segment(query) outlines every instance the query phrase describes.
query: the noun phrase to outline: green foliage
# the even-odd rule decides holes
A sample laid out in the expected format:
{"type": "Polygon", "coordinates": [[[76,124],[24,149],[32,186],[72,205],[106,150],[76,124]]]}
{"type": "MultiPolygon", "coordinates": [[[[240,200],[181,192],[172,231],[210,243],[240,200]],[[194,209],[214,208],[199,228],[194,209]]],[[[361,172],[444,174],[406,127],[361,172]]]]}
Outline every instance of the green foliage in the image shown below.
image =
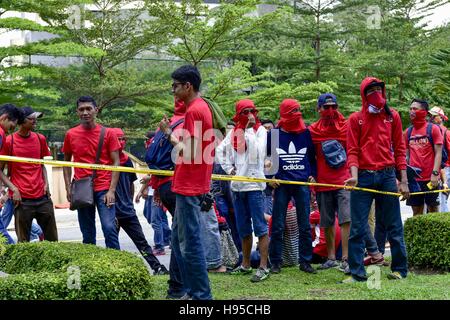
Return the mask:
{"type": "Polygon", "coordinates": [[[404,228],[405,239],[408,255],[409,264],[422,267],[427,267],[449,271],[450,269],[450,213],[433,213],[411,218],[406,221],[404,228]]]}
{"type": "Polygon", "coordinates": [[[101,248],[93,245],[41,242],[43,243],[22,243],[15,245],[7,245],[5,254],[0,257],[0,269],[10,275],[0,279],[0,299],[120,299],[143,299],[151,297],[152,279],[142,259],[129,252],[101,248]],[[78,268],[80,276],[80,289],[75,288],[68,284],[76,284],[72,277],[75,273],[73,268],[78,268]]]}

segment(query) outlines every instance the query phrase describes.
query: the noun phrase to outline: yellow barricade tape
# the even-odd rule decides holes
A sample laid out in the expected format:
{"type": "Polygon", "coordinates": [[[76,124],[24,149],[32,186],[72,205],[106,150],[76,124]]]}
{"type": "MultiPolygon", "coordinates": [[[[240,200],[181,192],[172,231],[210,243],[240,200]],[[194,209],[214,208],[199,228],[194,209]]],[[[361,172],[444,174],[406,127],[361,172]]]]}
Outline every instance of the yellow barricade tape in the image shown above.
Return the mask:
{"type": "MultiPolygon", "coordinates": [[[[55,166],[62,167],[70,167],[97,170],[101,170],[147,174],[166,176],[173,176],[173,171],[166,170],[144,169],[138,169],[129,167],[115,166],[96,164],[92,164],[76,162],[71,162],[55,160],[48,160],[9,156],[0,155],[0,161],[11,162],[16,162],[34,164],[55,166]]],[[[379,194],[396,196],[398,197],[402,195],[400,193],[390,192],[371,189],[358,187],[353,187],[341,185],[320,183],[315,183],[296,181],[292,181],[276,179],[258,178],[242,176],[235,176],[212,174],[212,180],[228,181],[251,182],[274,182],[282,184],[327,187],[352,190],[364,191],[379,194]]],[[[411,193],[411,195],[416,195],[432,193],[446,192],[450,191],[450,189],[442,189],[440,190],[432,190],[425,192],[419,192],[411,193]]]]}

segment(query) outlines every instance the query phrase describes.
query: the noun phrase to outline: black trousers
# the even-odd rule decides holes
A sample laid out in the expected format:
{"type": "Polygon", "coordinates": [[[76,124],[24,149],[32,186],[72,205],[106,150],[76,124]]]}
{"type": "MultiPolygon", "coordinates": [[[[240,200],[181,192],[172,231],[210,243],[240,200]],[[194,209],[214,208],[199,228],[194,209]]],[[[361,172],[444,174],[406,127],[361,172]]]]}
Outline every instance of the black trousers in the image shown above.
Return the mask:
{"type": "MultiPolygon", "coordinates": [[[[118,223],[120,228],[123,228],[124,230],[131,239],[139,251],[150,266],[152,270],[157,271],[161,266],[161,264],[157,257],[154,255],[151,247],[147,241],[145,237],[140,223],[137,216],[135,214],[122,218],[117,218],[118,223]]],[[[121,217],[120,213],[117,215],[117,216],[121,217]]]]}
{"type": "Polygon", "coordinates": [[[29,242],[32,222],[36,218],[38,225],[42,228],[45,240],[50,241],[58,241],[58,237],[53,204],[52,200],[46,196],[42,198],[34,200],[25,200],[16,208],[14,213],[15,217],[15,228],[18,240],[18,242],[29,242]]]}

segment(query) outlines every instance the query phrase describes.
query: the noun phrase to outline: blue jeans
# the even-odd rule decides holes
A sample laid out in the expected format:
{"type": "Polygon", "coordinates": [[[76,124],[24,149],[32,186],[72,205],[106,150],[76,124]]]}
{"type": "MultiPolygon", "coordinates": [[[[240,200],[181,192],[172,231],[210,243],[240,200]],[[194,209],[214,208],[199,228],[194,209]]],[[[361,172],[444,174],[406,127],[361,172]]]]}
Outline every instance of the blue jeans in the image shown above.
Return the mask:
{"type": "MultiPolygon", "coordinates": [[[[4,205],[1,211],[0,227],[0,231],[6,238],[8,244],[14,244],[15,242],[10,235],[7,230],[7,228],[12,219],[14,212],[14,205],[12,200],[8,199],[4,205]]],[[[30,236],[30,240],[34,240],[38,239],[43,233],[42,229],[38,224],[33,221],[30,236]]]]}
{"type": "Polygon", "coordinates": [[[366,229],[365,248],[366,248],[368,253],[372,255],[379,253],[379,251],[378,246],[373,234],[372,233],[369,225],[368,223],[366,229]]]}
{"type": "Polygon", "coordinates": [[[118,232],[115,221],[115,206],[107,207],[104,201],[104,197],[107,191],[102,191],[94,192],[95,205],[86,208],[78,209],[78,218],[80,227],[83,237],[83,243],[88,244],[96,244],[95,209],[97,208],[99,215],[102,229],[105,239],[106,248],[120,249],[118,238],[118,232]]]}
{"type": "Polygon", "coordinates": [[[281,184],[274,192],[274,203],[272,217],[272,224],[271,237],[269,247],[269,257],[272,265],[281,265],[282,261],[283,231],[285,227],[286,215],[289,201],[294,198],[297,216],[297,222],[299,229],[299,237],[298,241],[299,255],[298,259],[300,264],[305,263],[311,263],[313,251],[312,244],[311,226],[309,222],[310,208],[310,194],[309,187],[305,186],[289,185],[281,184]]]}
{"type": "Polygon", "coordinates": [[[216,207],[220,215],[225,218],[227,223],[230,228],[231,234],[233,238],[233,241],[239,253],[242,251],[242,247],[241,240],[238,233],[236,223],[235,213],[233,211],[233,206],[232,195],[229,196],[220,194],[216,194],[214,197],[215,199],[216,207]]]}
{"type": "Polygon", "coordinates": [[[212,298],[205,258],[204,241],[201,230],[201,219],[200,215],[205,213],[200,211],[200,205],[202,196],[187,196],[176,194],[176,211],[172,226],[172,248],[176,255],[183,281],[184,286],[191,297],[196,300],[210,300],[212,298]]]}
{"type": "MultiPolygon", "coordinates": [[[[377,194],[361,191],[351,191],[351,217],[352,221],[351,225],[349,241],[349,254],[348,261],[353,278],[360,281],[367,279],[367,274],[363,264],[365,242],[368,230],[368,216],[373,199],[375,199],[376,209],[376,223],[386,231],[391,247],[392,260],[391,267],[392,271],[397,271],[405,278],[407,274],[407,260],[406,249],[404,241],[399,199],[396,197],[388,195],[377,194]]],[[[374,189],[384,191],[397,192],[397,188],[395,172],[394,168],[387,168],[383,170],[373,171],[364,170],[359,172],[358,177],[358,187],[374,189]]]]}
{"type": "Polygon", "coordinates": [[[200,218],[202,237],[206,245],[204,246],[207,269],[214,269],[218,268],[222,265],[221,246],[220,234],[219,230],[218,221],[213,207],[207,212],[200,212],[200,218]]]}
{"type": "Polygon", "coordinates": [[[171,229],[169,228],[167,216],[164,210],[160,207],[155,204],[153,200],[151,202],[151,217],[150,222],[154,231],[154,239],[155,249],[160,250],[164,250],[164,246],[170,244],[171,234],[171,229]]]}

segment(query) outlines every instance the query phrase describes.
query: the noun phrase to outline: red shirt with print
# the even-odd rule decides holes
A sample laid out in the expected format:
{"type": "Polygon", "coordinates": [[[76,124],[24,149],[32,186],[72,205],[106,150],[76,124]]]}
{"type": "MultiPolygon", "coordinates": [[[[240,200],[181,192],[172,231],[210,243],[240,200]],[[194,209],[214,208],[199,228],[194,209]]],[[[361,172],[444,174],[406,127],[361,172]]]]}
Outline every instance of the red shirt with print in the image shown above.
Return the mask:
{"type": "Polygon", "coordinates": [[[195,156],[193,160],[187,159],[181,156],[177,158],[172,186],[172,191],[178,194],[189,196],[197,196],[209,192],[214,159],[214,135],[212,131],[213,127],[212,115],[208,105],[202,98],[196,98],[187,106],[187,110],[185,115],[183,141],[186,146],[190,148],[189,136],[195,137],[201,147],[196,148],[195,156]],[[204,133],[209,130],[207,134],[204,133]]]}
{"type": "MultiPolygon", "coordinates": [[[[434,165],[435,154],[433,147],[428,139],[426,130],[429,123],[425,123],[421,128],[417,130],[413,127],[410,140],[408,142],[408,128],[404,133],[404,139],[410,154],[410,159],[409,164],[414,167],[418,167],[422,170],[421,174],[422,178],[416,178],[417,181],[429,181],[431,177],[434,165]]],[[[433,124],[431,133],[434,144],[439,145],[443,145],[443,136],[438,126],[433,124]]]]}
{"type": "MultiPolygon", "coordinates": [[[[43,166],[38,164],[23,163],[15,162],[8,162],[8,168],[11,182],[18,188],[22,198],[25,199],[37,199],[43,197],[45,194],[45,182],[43,174],[43,166]]],[[[21,136],[17,131],[7,137],[0,154],[5,155],[38,159],[51,155],[44,136],[34,132],[30,132],[30,135],[26,137],[21,136]]],[[[8,193],[12,196],[12,190],[8,193]]]]}
{"type": "MultiPolygon", "coordinates": [[[[346,164],[336,169],[329,166],[326,162],[324,154],[322,150],[322,146],[321,142],[314,143],[316,153],[317,167],[317,182],[320,183],[343,185],[345,180],[349,179],[351,177],[349,169],[346,164]]],[[[333,190],[337,190],[337,188],[329,187],[323,187],[315,186],[315,191],[320,192],[328,191],[333,190]]],[[[345,150],[346,147],[346,142],[339,141],[343,146],[345,150]]]]}
{"type": "MultiPolygon", "coordinates": [[[[94,129],[87,129],[80,125],[79,125],[67,131],[62,150],[65,153],[72,154],[74,162],[89,163],[94,164],[100,136],[101,126],[97,124],[94,129]]],[[[116,134],[111,129],[106,128],[105,136],[99,161],[98,163],[104,165],[112,165],[113,163],[110,155],[111,153],[120,149],[120,145],[116,134]]],[[[108,190],[110,186],[112,175],[112,171],[97,170],[94,182],[94,192],[108,190]]],[[[93,174],[91,169],[75,168],[74,179],[77,180],[93,174]]]]}

